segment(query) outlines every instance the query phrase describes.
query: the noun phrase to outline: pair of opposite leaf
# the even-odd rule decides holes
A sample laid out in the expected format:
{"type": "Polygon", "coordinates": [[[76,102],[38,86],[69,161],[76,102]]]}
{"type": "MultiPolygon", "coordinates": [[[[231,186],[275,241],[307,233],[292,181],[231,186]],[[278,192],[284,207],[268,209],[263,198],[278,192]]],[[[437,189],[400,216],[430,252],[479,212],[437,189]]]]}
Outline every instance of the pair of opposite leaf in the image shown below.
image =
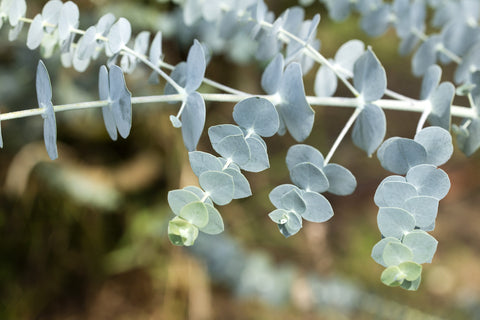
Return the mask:
{"type": "Polygon", "coordinates": [[[213,149],[228,161],[236,164],[243,170],[254,172],[260,172],[270,167],[268,156],[267,147],[262,137],[271,137],[278,131],[279,125],[279,116],[275,107],[269,100],[258,97],[251,97],[243,100],[236,104],[233,111],[233,117],[238,126],[229,124],[219,125],[213,126],[209,128],[208,133],[213,149]]]}
{"type": "MultiPolygon", "coordinates": [[[[109,134],[113,140],[117,140],[117,130],[123,138],[127,137],[130,131],[132,118],[131,95],[126,86],[122,70],[117,66],[111,65],[109,72],[105,66],[101,66],[99,77],[99,91],[100,99],[108,101],[109,105],[102,108],[105,125],[109,134]]],[[[44,139],[48,155],[52,160],[58,157],[57,145],[56,144],[57,134],[55,113],[52,101],[52,89],[48,72],[43,62],[39,60],[36,76],[36,85],[37,97],[39,108],[45,109],[41,116],[44,118],[44,139]]]]}
{"type": "Polygon", "coordinates": [[[165,94],[174,94],[183,93],[182,106],[178,116],[169,116],[174,127],[181,127],[184,143],[188,151],[195,150],[203,130],[205,122],[206,114],[205,103],[201,95],[196,91],[200,86],[204,78],[206,67],[205,53],[200,43],[194,39],[194,43],[190,49],[187,57],[187,61],[179,63],[172,72],[170,76],[175,82],[183,88],[184,92],[177,92],[177,89],[167,82],[165,89],[165,94]]]}
{"type": "MultiPolygon", "coordinates": [[[[372,102],[382,97],[386,89],[387,82],[384,68],[371,49],[364,51],[364,46],[362,42],[355,40],[347,43],[338,52],[331,66],[342,76],[348,79],[353,76],[353,84],[358,93],[358,102],[359,114],[352,131],[353,142],[370,156],[383,141],[386,131],[386,120],[383,110],[372,102]]],[[[305,98],[301,76],[301,71],[293,63],[288,65],[283,72],[284,65],[283,58],[279,53],[270,63],[265,70],[262,79],[262,86],[267,93],[277,96],[280,102],[277,107],[281,116],[281,125],[278,134],[283,134],[287,129],[297,141],[303,141],[310,133],[313,126],[314,113],[305,98]],[[295,78],[298,74],[300,78],[295,78]]],[[[320,96],[329,96],[335,91],[337,78],[333,70],[326,66],[321,66],[317,74],[315,89],[316,94],[320,96]]]]}

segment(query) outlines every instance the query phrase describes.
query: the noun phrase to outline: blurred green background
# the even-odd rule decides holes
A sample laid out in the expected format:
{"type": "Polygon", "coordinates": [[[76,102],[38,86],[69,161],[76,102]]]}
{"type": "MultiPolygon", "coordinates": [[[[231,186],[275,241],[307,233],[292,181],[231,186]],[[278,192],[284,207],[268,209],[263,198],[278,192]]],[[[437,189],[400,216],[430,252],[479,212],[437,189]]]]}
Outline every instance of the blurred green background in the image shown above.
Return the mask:
{"type": "MultiPolygon", "coordinates": [[[[226,224],[225,236],[201,239],[193,250],[171,246],[166,233],[168,220],[172,217],[166,200],[167,191],[198,183],[191,170],[179,130],[172,128],[168,117],[176,111],[177,105],[135,105],[132,130],[128,139],[114,142],[109,139],[99,110],[86,110],[57,114],[59,159],[49,162],[43,143],[41,117],[2,122],[4,146],[0,156],[0,319],[312,319],[427,319],[428,315],[450,319],[480,319],[480,158],[478,154],[468,159],[456,149],[453,159],[443,167],[452,180],[452,190],[441,203],[434,236],[440,242],[432,265],[424,265],[422,285],[416,293],[387,287],[378,280],[383,269],[370,258],[371,248],[379,239],[373,195],[378,184],[388,174],[374,158],[370,159],[346,138],[332,160],[349,168],[357,178],[359,188],[349,197],[327,196],[335,210],[334,218],[323,224],[305,223],[300,233],[286,240],[266,215],[273,209],[267,195],[276,184],[290,183],[284,160],[288,147],[296,142],[289,136],[267,138],[272,169],[256,174],[246,173],[255,196],[219,208],[226,224]]],[[[357,38],[371,46],[386,68],[389,88],[411,97],[418,97],[420,81],[410,74],[410,58],[397,56],[398,40],[392,30],[378,39],[367,38],[358,27],[358,16],[341,23],[333,23],[320,5],[316,4],[306,8],[308,18],[320,11],[322,15],[318,36],[322,42],[321,53],[330,58],[346,40],[357,38]]],[[[26,28],[17,42],[8,42],[8,31],[4,26],[0,38],[0,113],[36,106],[34,79],[40,53],[25,48],[26,28]]],[[[185,32],[172,28],[170,15],[176,5],[152,0],[137,1],[79,0],[82,29],[92,26],[104,12],[111,12],[129,19],[136,35],[140,30],[185,32]]],[[[101,58],[84,73],[62,67],[57,55],[46,61],[53,87],[54,104],[97,100],[97,69],[106,58],[101,58]]],[[[207,77],[241,90],[261,94],[260,79],[264,65],[254,62],[234,63],[231,55],[214,55],[207,70],[207,77]]],[[[306,141],[326,154],[353,110],[317,107],[314,131],[306,141]]],[[[388,136],[413,137],[419,114],[387,112],[388,136]]],[[[164,84],[153,86],[146,84],[150,71],[140,65],[127,79],[127,85],[134,96],[162,94],[164,84]]],[[[172,64],[185,60],[189,44],[174,36],[165,38],[163,45],[165,60],[172,64]]],[[[207,126],[232,122],[232,104],[208,103],[207,126]]],[[[271,1],[266,1],[277,16],[296,1],[271,1]]],[[[32,17],[40,11],[45,1],[29,0],[27,17],[32,17]]],[[[314,69],[304,78],[307,94],[313,94],[314,69]]],[[[208,139],[203,136],[197,149],[212,152],[208,139]]],[[[453,65],[444,68],[444,80],[452,79],[453,65]]],[[[336,94],[350,96],[341,87],[336,94]]]]}

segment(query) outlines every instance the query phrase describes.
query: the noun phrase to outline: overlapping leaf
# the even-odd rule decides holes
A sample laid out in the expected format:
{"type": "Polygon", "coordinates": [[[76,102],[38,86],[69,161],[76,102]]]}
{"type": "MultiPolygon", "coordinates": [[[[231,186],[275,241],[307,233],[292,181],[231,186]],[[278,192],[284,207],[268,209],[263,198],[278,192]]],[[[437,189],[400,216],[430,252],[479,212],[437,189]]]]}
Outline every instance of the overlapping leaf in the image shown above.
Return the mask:
{"type": "Polygon", "coordinates": [[[424,147],[419,143],[413,140],[405,138],[394,137],[386,140],[378,150],[377,155],[383,167],[392,172],[398,174],[405,174],[412,167],[426,162],[427,157],[427,153],[424,147]]]}
{"type": "Polygon", "coordinates": [[[416,189],[412,184],[405,182],[388,182],[382,182],[379,187],[378,187],[374,197],[375,204],[379,207],[393,207],[404,208],[404,204],[407,199],[418,196],[418,193],[416,189]]]}
{"type": "Polygon", "coordinates": [[[419,195],[433,197],[439,200],[443,199],[447,194],[450,188],[450,181],[447,174],[441,169],[437,168],[433,165],[427,164],[424,164],[413,167],[407,173],[406,178],[407,182],[415,186],[419,195]]]}
{"type": "Polygon", "coordinates": [[[112,103],[111,104],[115,121],[119,133],[124,139],[128,136],[130,132],[132,120],[131,94],[126,86],[124,76],[121,68],[115,65],[111,65],[109,72],[109,96],[112,103]]]}
{"type": "Polygon", "coordinates": [[[20,18],[24,17],[26,12],[26,1],[24,0],[4,0],[1,2],[1,6],[0,8],[3,13],[8,16],[8,19],[11,26],[16,26],[19,22],[20,18]]]}
{"type": "Polygon", "coordinates": [[[418,132],[413,140],[409,139],[396,137],[386,140],[378,150],[377,155],[383,167],[392,172],[398,174],[405,174],[413,167],[422,164],[432,164],[437,166],[445,163],[450,157],[453,151],[453,147],[450,134],[445,130],[439,127],[427,127],[418,132]]]}
{"type": "Polygon", "coordinates": [[[400,240],[394,237],[385,237],[375,244],[375,246],[373,247],[371,255],[374,260],[379,264],[385,267],[387,267],[387,265],[383,259],[383,253],[385,248],[387,244],[392,243],[400,243],[400,240]]]}
{"type": "Polygon", "coordinates": [[[213,206],[213,202],[212,201],[201,188],[194,186],[187,186],[182,189],[193,193],[199,198],[197,199],[204,200],[203,203],[213,206]]]}
{"type": "Polygon", "coordinates": [[[377,220],[378,226],[380,231],[383,236],[388,237],[393,237],[399,239],[403,238],[403,235],[413,230],[415,226],[415,218],[407,211],[403,209],[399,208],[380,208],[378,213],[377,220]]]}
{"type": "Polygon", "coordinates": [[[211,198],[217,200],[224,200],[225,196],[228,191],[219,189],[214,180],[218,178],[217,174],[221,174],[219,181],[224,182],[226,177],[231,179],[229,175],[216,171],[207,171],[202,174],[201,182],[208,191],[204,191],[196,186],[189,186],[182,189],[173,190],[168,193],[168,202],[170,207],[176,216],[170,221],[168,231],[171,242],[176,245],[183,245],[188,246],[193,244],[197,236],[199,230],[208,234],[216,234],[221,233],[224,229],[223,219],[218,211],[213,205],[211,198]]]}
{"type": "MultiPolygon", "coordinates": [[[[106,129],[108,133],[112,140],[117,140],[117,127],[115,121],[111,104],[110,105],[102,107],[102,113],[106,129]]],[[[99,80],[98,84],[99,86],[99,96],[100,100],[110,100],[110,95],[109,91],[110,91],[109,84],[108,71],[106,67],[102,66],[99,72],[99,80]]]]}
{"type": "Polygon", "coordinates": [[[113,54],[118,53],[129,41],[131,37],[131,26],[129,21],[121,16],[116,23],[114,23],[110,29],[108,36],[108,40],[109,48],[113,54]]]}
{"type": "Polygon", "coordinates": [[[85,33],[78,42],[77,45],[76,54],[80,60],[85,60],[90,59],[94,52],[96,47],[96,35],[97,31],[95,26],[90,26],[85,32],[85,33]]]}
{"type": "Polygon", "coordinates": [[[205,204],[206,207],[208,211],[208,222],[205,226],[200,228],[200,232],[201,231],[208,234],[215,235],[221,233],[224,229],[224,225],[223,220],[218,210],[211,205],[207,204],[205,204]]]}
{"type": "Polygon", "coordinates": [[[58,157],[57,145],[56,143],[57,137],[56,120],[52,102],[52,90],[49,75],[44,63],[40,60],[37,67],[36,80],[36,85],[37,99],[39,107],[43,109],[42,117],[44,118],[44,140],[48,155],[53,160],[58,157]]]}
{"type": "Polygon", "coordinates": [[[290,170],[290,177],[293,183],[302,189],[309,191],[321,192],[327,191],[329,187],[329,183],[327,178],[324,172],[312,163],[307,162],[303,162],[296,165],[290,170]]]}
{"type": "Polygon", "coordinates": [[[99,93],[100,99],[109,101],[109,105],[102,108],[102,112],[107,131],[112,139],[116,141],[117,135],[117,130],[124,139],[130,134],[132,118],[131,94],[126,86],[125,80],[121,68],[115,65],[112,65],[109,72],[104,65],[100,68],[99,77],[99,93]]]}
{"type": "Polygon", "coordinates": [[[254,134],[249,137],[245,139],[249,148],[250,153],[250,157],[249,161],[239,166],[244,170],[252,172],[260,172],[264,170],[269,168],[270,166],[268,155],[266,147],[261,137],[255,134],[254,134]]]}
{"type": "Polygon", "coordinates": [[[206,206],[203,202],[199,201],[196,201],[189,203],[182,207],[180,211],[178,216],[181,217],[193,225],[199,228],[203,228],[203,227],[207,226],[209,217],[208,210],[206,206]]]}
{"type": "Polygon", "coordinates": [[[239,165],[245,164],[251,159],[250,149],[246,141],[242,131],[239,127],[232,125],[217,125],[209,128],[208,132],[212,146],[216,152],[220,154],[223,158],[229,159],[239,165]]]}
{"type": "Polygon", "coordinates": [[[201,198],[193,192],[189,190],[178,189],[176,190],[172,190],[168,192],[168,196],[167,197],[168,203],[173,212],[177,215],[179,215],[182,208],[186,205],[193,202],[202,200],[201,199],[201,198]]]}
{"type": "Polygon", "coordinates": [[[269,214],[272,221],[276,222],[278,227],[280,231],[285,237],[289,237],[297,233],[302,227],[302,219],[299,214],[293,211],[289,211],[278,209],[269,214]]]}
{"type": "Polygon", "coordinates": [[[269,100],[258,97],[252,97],[243,100],[236,104],[233,111],[233,117],[236,123],[247,131],[247,133],[255,133],[260,136],[265,137],[271,137],[278,131],[279,125],[279,117],[274,105],[269,100]]]}
{"type": "Polygon", "coordinates": [[[410,213],[414,216],[416,223],[416,227],[426,231],[431,231],[430,227],[435,224],[435,221],[438,211],[439,200],[437,198],[428,196],[416,196],[408,199],[403,203],[402,208],[406,209],[410,213]]]}
{"type": "Polygon", "coordinates": [[[438,166],[442,165],[448,161],[453,153],[453,149],[452,138],[448,131],[439,127],[427,127],[418,132],[413,139],[424,147],[427,155],[426,158],[426,163],[431,164],[438,166]]]}
{"type": "Polygon", "coordinates": [[[224,205],[229,203],[233,199],[234,193],[234,183],[233,179],[229,174],[219,171],[207,171],[202,173],[199,177],[199,182],[201,187],[208,194],[212,201],[219,205],[224,205]]]}
{"type": "Polygon", "coordinates": [[[222,164],[220,160],[216,157],[208,153],[199,151],[189,152],[189,157],[190,165],[195,175],[198,177],[205,171],[222,171],[222,164]]]}
{"type": "Polygon", "coordinates": [[[71,1],[66,1],[68,2],[64,3],[60,11],[60,14],[58,20],[58,36],[60,41],[67,40],[71,35],[72,29],[78,28],[79,20],[79,9],[77,5],[71,1]]]}
{"type": "Polygon", "coordinates": [[[238,199],[247,197],[251,195],[251,191],[249,183],[245,176],[241,173],[239,168],[232,163],[227,167],[225,167],[226,163],[226,160],[222,158],[218,158],[208,153],[197,151],[189,152],[190,164],[194,173],[199,177],[203,173],[207,171],[222,171],[232,177],[234,185],[234,192],[233,199],[238,199]]]}
{"type": "Polygon", "coordinates": [[[412,250],[413,254],[412,262],[413,261],[420,264],[426,263],[430,263],[432,260],[435,252],[437,248],[438,241],[424,231],[418,230],[410,232],[403,238],[402,243],[407,246],[412,250]]]}
{"type": "Polygon", "coordinates": [[[222,171],[228,174],[232,177],[234,184],[234,190],[233,199],[239,199],[248,197],[252,195],[249,182],[248,181],[244,175],[238,170],[233,169],[231,168],[227,168],[222,171]]]}
{"type": "Polygon", "coordinates": [[[396,266],[404,262],[412,260],[413,256],[413,252],[411,251],[409,247],[401,243],[391,241],[385,245],[383,252],[383,260],[386,266],[396,266]]]}

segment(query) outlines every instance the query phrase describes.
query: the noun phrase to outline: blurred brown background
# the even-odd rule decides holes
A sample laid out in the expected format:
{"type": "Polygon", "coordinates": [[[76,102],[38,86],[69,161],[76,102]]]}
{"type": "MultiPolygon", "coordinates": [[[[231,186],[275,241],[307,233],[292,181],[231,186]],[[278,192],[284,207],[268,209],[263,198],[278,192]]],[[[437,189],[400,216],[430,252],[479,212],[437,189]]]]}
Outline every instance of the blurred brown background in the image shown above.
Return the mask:
{"type": "MultiPolygon", "coordinates": [[[[416,293],[384,286],[379,279],[383,269],[370,258],[371,248],[379,239],[373,195],[378,184],[387,174],[375,157],[369,159],[346,138],[332,160],[349,168],[357,178],[359,188],[349,197],[327,196],[335,210],[334,218],[323,224],[305,223],[300,233],[286,240],[266,215],[273,209],[267,195],[276,184],[290,183],[284,160],[288,147],[296,142],[289,136],[267,138],[272,169],[256,174],[247,174],[254,196],[219,208],[226,224],[226,232],[222,236],[204,239],[191,251],[171,245],[165,232],[171,215],[166,200],[168,191],[198,182],[190,168],[179,130],[172,128],[168,116],[177,112],[177,105],[135,105],[132,130],[128,139],[114,142],[108,138],[99,109],[57,113],[59,160],[49,161],[43,143],[41,117],[2,122],[4,145],[0,158],[0,319],[269,319],[427,319],[428,315],[450,319],[480,319],[480,154],[467,158],[456,149],[452,160],[443,167],[452,180],[452,190],[441,203],[434,236],[440,242],[432,265],[424,265],[422,285],[416,293]]],[[[318,36],[322,42],[321,53],[330,58],[347,39],[359,38],[371,46],[386,68],[389,88],[413,98],[418,97],[420,81],[410,74],[410,59],[397,54],[398,40],[392,30],[378,39],[367,38],[358,28],[358,16],[339,24],[333,23],[318,3],[307,8],[307,17],[322,13],[318,36]]],[[[25,48],[26,28],[17,42],[9,42],[5,25],[0,36],[0,113],[36,106],[34,76],[40,53],[25,48]]],[[[137,1],[76,0],[80,8],[82,29],[94,24],[102,14],[111,11],[130,20],[135,34],[142,30],[155,30],[170,26],[168,17],[176,5],[152,0],[137,1]]],[[[58,55],[46,61],[53,87],[54,104],[97,100],[97,69],[106,58],[101,58],[84,73],[61,67],[58,55]]],[[[207,71],[207,77],[241,90],[261,94],[260,81],[263,65],[253,61],[237,64],[227,55],[214,55],[207,71]]],[[[353,110],[317,107],[314,131],[306,142],[326,154],[353,110]]],[[[413,137],[419,114],[387,112],[388,136],[413,137]]],[[[126,81],[133,96],[162,94],[164,84],[153,86],[146,84],[150,71],[141,65],[126,81]]],[[[189,44],[170,36],[163,43],[165,61],[174,64],[185,59],[189,44]]],[[[207,126],[232,122],[232,104],[208,103],[207,126]]],[[[296,1],[266,1],[277,16],[296,1]]],[[[45,1],[29,0],[27,17],[32,17],[40,11],[45,1]]],[[[305,78],[306,93],[312,95],[316,67],[305,78]]],[[[208,139],[204,134],[197,149],[212,152],[208,139]]],[[[452,79],[453,65],[444,69],[444,80],[452,79]]],[[[341,87],[336,94],[350,96],[341,87]]]]}

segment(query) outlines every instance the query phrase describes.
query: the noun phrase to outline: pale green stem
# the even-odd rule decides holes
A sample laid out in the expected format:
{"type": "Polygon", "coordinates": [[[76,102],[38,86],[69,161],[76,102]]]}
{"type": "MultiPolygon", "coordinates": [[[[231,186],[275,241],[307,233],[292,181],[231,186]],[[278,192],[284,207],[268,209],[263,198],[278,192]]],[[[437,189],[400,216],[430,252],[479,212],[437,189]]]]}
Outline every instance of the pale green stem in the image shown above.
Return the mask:
{"type": "MultiPolygon", "coordinates": [[[[94,101],[88,102],[59,105],[54,106],[54,112],[58,112],[83,109],[95,108],[106,106],[110,103],[106,99],[101,101],[94,101]]],[[[45,109],[43,108],[34,108],[1,114],[0,115],[0,121],[15,119],[33,116],[40,115],[44,113],[45,109]]]]}
{"type": "MultiPolygon", "coordinates": [[[[251,94],[229,87],[210,79],[204,77],[203,82],[204,83],[227,93],[238,95],[251,96],[251,94]]],[[[160,67],[163,67],[172,71],[175,67],[163,61],[160,62],[160,67]]]]}
{"type": "Polygon", "coordinates": [[[177,92],[185,96],[186,94],[185,89],[176,83],[173,79],[157,66],[156,66],[144,56],[139,54],[135,51],[126,46],[122,46],[122,50],[136,57],[137,58],[156,72],[163,78],[171,85],[172,85],[177,92]]]}
{"type": "Polygon", "coordinates": [[[384,93],[385,95],[390,97],[394,99],[400,100],[408,102],[412,102],[413,105],[415,100],[411,98],[398,93],[391,90],[387,88],[384,93]]]}
{"type": "Polygon", "coordinates": [[[417,125],[416,133],[417,131],[417,133],[421,131],[424,125],[427,120],[427,119],[431,112],[430,108],[426,108],[421,115],[421,116],[417,125]]]}
{"type": "Polygon", "coordinates": [[[201,200],[202,204],[204,202],[209,198],[210,194],[209,192],[205,192],[203,198],[201,200]]]}
{"type": "Polygon", "coordinates": [[[363,108],[357,107],[354,112],[351,116],[338,136],[336,140],[332,146],[324,161],[324,167],[328,164],[336,150],[337,149],[349,130],[352,126],[357,118],[360,114],[362,112],[363,108]]]}
{"type": "MultiPolygon", "coordinates": [[[[168,75],[160,73],[158,68],[153,67],[153,64],[146,63],[147,60],[149,63],[148,57],[139,54],[129,48],[125,46],[122,49],[122,51],[132,54],[133,51],[137,54],[134,54],[137,58],[143,62],[153,70],[158,73],[175,88],[177,92],[182,93],[179,90],[181,87],[168,80],[168,75]]],[[[203,82],[206,84],[228,93],[232,94],[249,96],[249,94],[245,92],[231,88],[210,79],[204,77],[203,82]]],[[[161,61],[160,63],[160,67],[164,67],[171,70],[175,67],[165,62],[161,61]]],[[[72,28],[70,31],[77,34],[82,35],[86,34],[84,30],[72,28]]],[[[31,24],[33,21],[33,19],[25,18],[21,18],[18,20],[31,24]]],[[[110,41],[106,37],[97,35],[96,39],[106,42],[110,41]]],[[[43,25],[54,28],[58,26],[47,23],[43,25]]]]}
{"type": "MultiPolygon", "coordinates": [[[[373,102],[373,103],[385,110],[392,110],[412,112],[423,113],[428,106],[428,101],[422,101],[412,100],[416,103],[386,99],[381,99],[373,102]]],[[[358,98],[328,97],[307,96],[306,98],[308,103],[313,106],[357,108],[358,104],[358,98]]],[[[174,94],[170,95],[160,95],[136,97],[131,98],[132,105],[139,104],[173,102],[179,102],[183,101],[183,95],[179,94],[174,94]]],[[[90,102],[74,103],[54,106],[54,111],[57,112],[82,109],[103,107],[108,105],[109,101],[92,101],[90,102]]],[[[24,110],[5,113],[0,115],[0,121],[39,115],[43,114],[44,108],[33,108],[24,110]]],[[[245,99],[245,95],[221,94],[200,94],[205,101],[226,102],[236,103],[245,99]]],[[[453,105],[451,109],[451,115],[455,117],[475,119],[477,116],[474,109],[460,106],[453,105]]],[[[275,104],[278,102],[275,95],[257,95],[257,96],[268,100],[275,104]]]]}
{"type": "MultiPolygon", "coordinates": [[[[469,103],[471,107],[475,112],[476,114],[476,111],[480,106],[476,106],[476,105],[471,92],[469,92],[467,96],[468,98],[469,103]]],[[[477,115],[478,117],[478,114],[477,115]]]]}
{"type": "Polygon", "coordinates": [[[176,116],[176,118],[180,118],[181,114],[182,114],[184,109],[186,105],[186,99],[182,101],[181,107],[180,107],[178,112],[176,116]]]}
{"type": "Polygon", "coordinates": [[[33,21],[33,19],[31,19],[24,17],[20,17],[19,20],[20,21],[27,23],[30,23],[30,25],[33,21]]]}
{"type": "MultiPolygon", "coordinates": [[[[319,63],[325,65],[332,70],[335,74],[344,84],[352,93],[357,98],[360,94],[345,77],[336,70],[327,59],[314,48],[309,44],[303,40],[299,38],[293,34],[282,28],[279,28],[279,32],[280,32],[289,38],[301,44],[307,49],[306,53],[313,59],[319,63]]],[[[260,24],[266,27],[271,28],[274,26],[268,22],[262,21],[260,24]]]]}
{"type": "Polygon", "coordinates": [[[227,169],[229,166],[233,161],[231,158],[228,158],[223,168],[222,167],[222,171],[227,169]]]}
{"type": "Polygon", "coordinates": [[[462,126],[463,129],[467,129],[470,124],[471,124],[472,120],[473,119],[468,119],[462,126]]]}

